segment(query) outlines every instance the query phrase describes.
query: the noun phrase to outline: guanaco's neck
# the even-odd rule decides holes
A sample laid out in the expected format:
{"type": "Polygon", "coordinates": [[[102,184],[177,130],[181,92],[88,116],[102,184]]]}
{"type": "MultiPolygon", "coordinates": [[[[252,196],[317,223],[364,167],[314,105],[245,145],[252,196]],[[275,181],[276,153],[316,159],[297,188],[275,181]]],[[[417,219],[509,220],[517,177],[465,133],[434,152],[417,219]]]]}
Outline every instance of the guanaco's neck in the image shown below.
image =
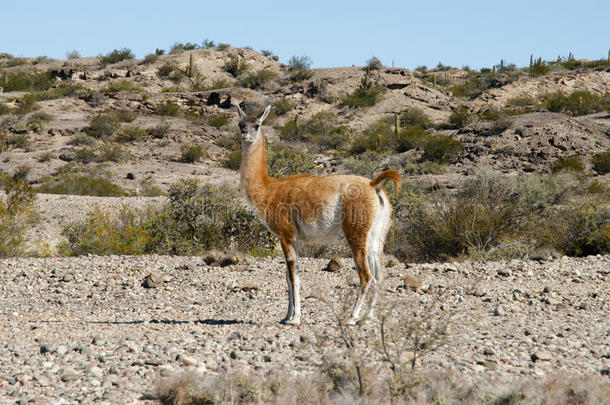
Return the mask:
{"type": "Polygon", "coordinates": [[[241,180],[241,188],[247,199],[256,206],[259,198],[263,193],[270,181],[268,174],[264,137],[261,135],[258,140],[248,146],[242,145],[241,180]]]}

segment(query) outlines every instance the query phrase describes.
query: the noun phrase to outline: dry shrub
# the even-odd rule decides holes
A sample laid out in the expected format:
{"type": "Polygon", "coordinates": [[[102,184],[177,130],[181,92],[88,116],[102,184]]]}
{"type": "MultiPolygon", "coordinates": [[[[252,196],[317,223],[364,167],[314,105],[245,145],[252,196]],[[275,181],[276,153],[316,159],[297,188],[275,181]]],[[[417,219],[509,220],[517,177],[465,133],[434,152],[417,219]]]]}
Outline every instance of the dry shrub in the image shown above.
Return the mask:
{"type": "Polygon", "coordinates": [[[4,188],[5,198],[0,198],[0,257],[17,256],[26,254],[25,238],[27,230],[36,218],[36,214],[34,206],[35,196],[32,189],[25,180],[18,177],[14,177],[8,180],[4,188]]]}

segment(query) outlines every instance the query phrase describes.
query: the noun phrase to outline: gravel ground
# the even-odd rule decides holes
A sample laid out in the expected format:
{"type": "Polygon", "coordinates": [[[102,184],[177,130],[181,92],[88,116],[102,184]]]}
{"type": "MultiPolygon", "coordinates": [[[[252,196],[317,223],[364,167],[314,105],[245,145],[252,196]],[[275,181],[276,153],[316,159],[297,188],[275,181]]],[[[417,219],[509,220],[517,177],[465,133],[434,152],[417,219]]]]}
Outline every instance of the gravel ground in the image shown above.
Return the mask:
{"type": "MultiPolygon", "coordinates": [[[[203,258],[157,256],[135,257],[111,256],[71,258],[20,258],[0,260],[0,403],[70,404],[75,403],[124,404],[150,402],[159,379],[189,369],[202,373],[215,373],[231,368],[262,371],[283,370],[293,373],[308,373],[318,369],[324,357],[335,351],[339,357],[343,351],[335,317],[327,304],[307,297],[319,290],[327,294],[330,302],[338,309],[356,283],[356,273],[348,259],[343,259],[345,267],[337,272],[324,272],[325,260],[299,259],[303,290],[303,324],[297,328],[278,324],[285,314],[287,299],[283,261],[279,258],[250,259],[224,267],[206,264],[203,258]],[[152,272],[156,288],[145,288],[141,282],[152,272]]],[[[520,261],[485,263],[395,264],[386,268],[378,314],[391,305],[424,306],[438,301],[442,312],[451,313],[448,344],[427,354],[417,367],[433,370],[450,370],[468,377],[507,380],[530,376],[540,377],[564,371],[581,375],[607,374],[610,366],[610,255],[545,261],[520,261]],[[403,285],[407,275],[422,281],[417,291],[403,285]]],[[[362,327],[350,329],[364,337],[378,324],[371,319],[362,327]]]]}

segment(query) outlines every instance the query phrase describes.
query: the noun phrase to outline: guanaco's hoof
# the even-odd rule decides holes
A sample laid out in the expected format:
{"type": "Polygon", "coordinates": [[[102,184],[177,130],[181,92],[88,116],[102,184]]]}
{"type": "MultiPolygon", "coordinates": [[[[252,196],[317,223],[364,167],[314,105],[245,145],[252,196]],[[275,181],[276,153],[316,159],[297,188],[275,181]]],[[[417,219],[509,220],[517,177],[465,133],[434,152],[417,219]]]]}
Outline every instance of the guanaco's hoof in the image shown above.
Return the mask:
{"type": "Polygon", "coordinates": [[[292,325],[296,326],[300,325],[300,319],[296,319],[294,318],[292,319],[284,319],[279,323],[286,325],[292,325]]]}

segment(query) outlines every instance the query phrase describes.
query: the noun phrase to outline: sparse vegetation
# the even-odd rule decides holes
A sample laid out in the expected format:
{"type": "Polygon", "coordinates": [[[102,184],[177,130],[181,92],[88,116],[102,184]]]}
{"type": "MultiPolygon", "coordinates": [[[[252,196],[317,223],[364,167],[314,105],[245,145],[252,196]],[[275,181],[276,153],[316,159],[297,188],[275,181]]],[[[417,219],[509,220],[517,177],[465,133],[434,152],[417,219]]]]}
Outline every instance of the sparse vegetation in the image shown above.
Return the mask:
{"type": "Polygon", "coordinates": [[[99,57],[102,64],[112,64],[120,62],[126,60],[132,59],[135,57],[131,50],[127,48],[123,48],[119,50],[115,49],[104,56],[99,57]]]}
{"type": "Polygon", "coordinates": [[[300,56],[293,56],[289,59],[288,64],[291,73],[290,76],[291,81],[298,82],[310,79],[313,75],[313,71],[311,69],[313,62],[309,56],[304,55],[300,56]]]}
{"type": "Polygon", "coordinates": [[[198,161],[204,157],[206,152],[201,145],[182,145],[180,151],[181,149],[181,161],[188,163],[194,163],[198,161]]]}
{"type": "Polygon", "coordinates": [[[584,166],[580,158],[577,154],[565,156],[558,159],[552,164],[551,168],[551,172],[556,173],[564,170],[568,170],[576,172],[581,172],[584,170],[584,166]]]}
{"type": "Polygon", "coordinates": [[[139,127],[135,126],[126,127],[122,128],[118,134],[116,139],[121,142],[134,142],[144,138],[148,135],[147,131],[139,127]]]}
{"type": "Polygon", "coordinates": [[[127,192],[107,178],[97,174],[62,173],[54,177],[47,176],[41,179],[39,186],[34,189],[37,193],[59,194],[81,195],[104,196],[126,196],[127,192]]]}
{"type": "Polygon", "coordinates": [[[34,221],[36,217],[36,213],[34,207],[35,196],[31,188],[26,181],[18,176],[14,176],[5,183],[4,188],[5,197],[0,196],[0,257],[20,256],[27,253],[25,241],[26,233],[29,227],[34,221]]]}
{"type": "Polygon", "coordinates": [[[98,139],[107,137],[112,135],[119,129],[119,125],[118,121],[114,115],[110,113],[98,113],[92,117],[88,127],[84,130],[91,136],[98,139]]]}
{"type": "Polygon", "coordinates": [[[259,89],[264,87],[266,83],[278,76],[276,75],[278,74],[268,68],[264,68],[255,72],[246,73],[245,75],[240,76],[238,82],[240,86],[249,88],[254,89],[259,89]]]}
{"type": "Polygon", "coordinates": [[[146,130],[148,134],[149,135],[154,138],[159,139],[163,138],[169,131],[171,127],[171,126],[168,122],[163,120],[157,125],[155,127],[149,128],[146,130]]]}
{"type": "Polygon", "coordinates": [[[179,115],[181,110],[179,105],[175,103],[168,100],[164,102],[160,103],[156,106],[155,110],[158,115],[171,116],[175,116],[179,115]]]}
{"type": "Polygon", "coordinates": [[[591,162],[593,170],[598,174],[602,175],[605,174],[610,173],[610,148],[605,151],[597,153],[592,157],[591,162]]]}
{"type": "Polygon", "coordinates": [[[225,63],[223,69],[234,77],[237,78],[242,75],[246,73],[250,69],[249,65],[246,60],[236,55],[230,55],[229,59],[225,63]]]}
{"type": "Polygon", "coordinates": [[[110,84],[106,87],[101,90],[102,93],[116,93],[122,91],[126,91],[143,92],[144,90],[143,88],[127,80],[117,80],[110,84]]]}
{"type": "Polygon", "coordinates": [[[341,104],[353,108],[372,106],[376,104],[381,98],[385,90],[385,88],[373,85],[370,81],[370,70],[367,70],[363,78],[359,87],[351,94],[342,98],[341,100],[341,104]]]}
{"type": "Polygon", "coordinates": [[[268,166],[269,176],[274,177],[280,177],[298,174],[310,174],[316,166],[315,158],[311,154],[303,153],[289,146],[275,145],[268,151],[268,166]]]}
{"type": "Polygon", "coordinates": [[[35,73],[23,72],[14,72],[10,73],[4,72],[3,76],[3,80],[1,84],[5,92],[16,91],[27,91],[31,92],[47,90],[53,83],[53,79],[50,72],[35,73]]]}
{"type": "Polygon", "coordinates": [[[80,53],[76,50],[71,50],[73,51],[67,51],[66,54],[66,59],[71,60],[81,58],[81,57],[80,53]]]}
{"type": "Polygon", "coordinates": [[[568,95],[561,93],[555,93],[544,96],[543,106],[551,112],[566,113],[575,116],[584,115],[604,111],[610,107],[610,100],[599,95],[585,90],[577,90],[568,95]]]}
{"type": "Polygon", "coordinates": [[[282,116],[286,114],[292,110],[296,107],[296,102],[290,99],[286,98],[283,98],[273,103],[273,106],[275,111],[278,116],[282,116]]]}
{"type": "Polygon", "coordinates": [[[467,107],[461,106],[454,109],[449,118],[449,125],[455,128],[462,128],[472,122],[473,118],[472,114],[469,111],[467,107]]]}

